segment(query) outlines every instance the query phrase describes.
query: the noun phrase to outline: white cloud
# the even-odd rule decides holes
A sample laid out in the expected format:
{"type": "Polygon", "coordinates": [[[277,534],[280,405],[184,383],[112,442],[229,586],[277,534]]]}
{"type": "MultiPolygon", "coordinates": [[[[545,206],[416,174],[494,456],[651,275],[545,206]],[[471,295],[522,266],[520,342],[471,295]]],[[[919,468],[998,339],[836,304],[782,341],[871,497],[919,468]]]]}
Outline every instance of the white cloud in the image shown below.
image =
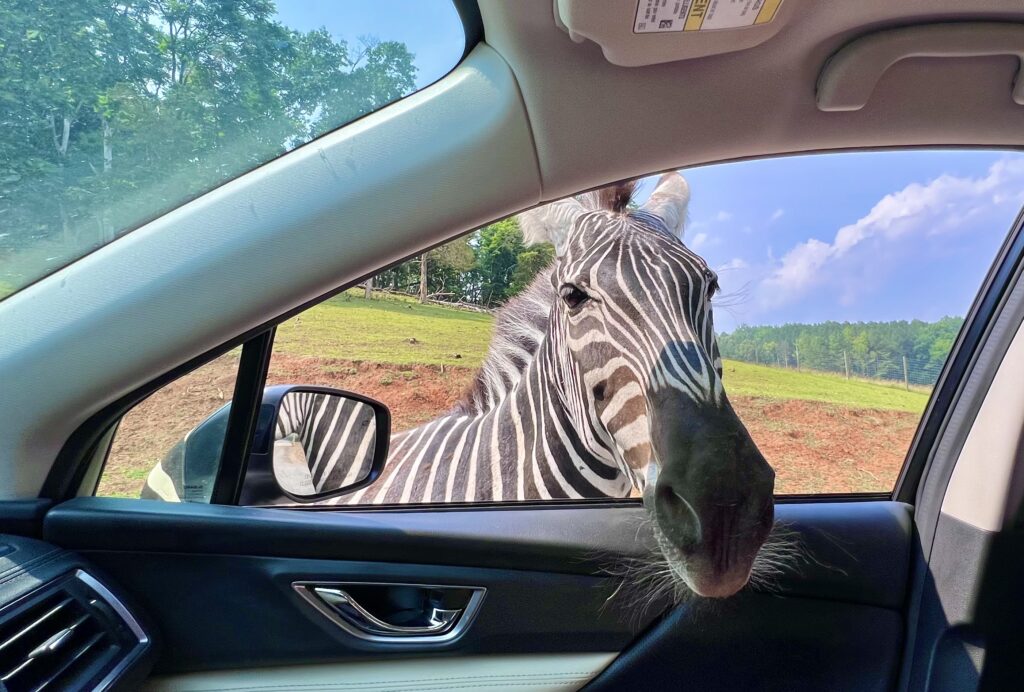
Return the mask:
{"type": "Polygon", "coordinates": [[[691,241],[686,244],[692,249],[696,251],[707,242],[708,238],[708,234],[702,232],[694,235],[691,241]]]}
{"type": "MultiPolygon", "coordinates": [[[[870,272],[873,264],[884,258],[884,245],[890,245],[901,239],[922,238],[939,234],[954,234],[969,229],[969,223],[994,212],[1008,214],[1005,206],[1016,208],[1024,204],[1024,159],[1003,159],[992,164],[984,176],[973,178],[945,174],[925,184],[913,183],[882,198],[860,219],[837,230],[831,243],[811,238],[791,248],[761,282],[758,294],[765,307],[775,307],[793,301],[815,286],[870,272]]],[[[843,300],[851,300],[855,289],[848,284],[843,300]]]]}
{"type": "Polygon", "coordinates": [[[717,271],[725,271],[745,269],[749,267],[748,262],[736,256],[718,267],[717,271]]]}
{"type": "Polygon", "coordinates": [[[785,212],[783,208],[777,208],[771,215],[769,219],[769,223],[773,223],[777,221],[782,218],[785,212]]]}
{"type": "Polygon", "coordinates": [[[725,222],[731,220],[733,217],[732,213],[722,210],[715,215],[714,220],[718,222],[725,222]]]}

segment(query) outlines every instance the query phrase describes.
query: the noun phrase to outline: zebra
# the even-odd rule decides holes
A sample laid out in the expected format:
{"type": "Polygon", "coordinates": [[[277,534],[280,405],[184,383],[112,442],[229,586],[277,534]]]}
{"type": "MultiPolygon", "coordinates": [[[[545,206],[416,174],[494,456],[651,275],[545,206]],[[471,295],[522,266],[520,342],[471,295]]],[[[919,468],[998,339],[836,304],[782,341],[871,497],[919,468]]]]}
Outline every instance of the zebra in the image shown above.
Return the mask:
{"type": "MultiPolygon", "coordinates": [[[[381,475],[372,485],[327,503],[350,505],[642,497],[659,550],[657,574],[667,573],[673,585],[700,596],[726,597],[749,582],[758,554],[772,530],[774,474],[728,401],[722,382],[722,363],[714,332],[711,301],[718,289],[717,275],[683,241],[689,187],[682,175],[663,174],[644,205],[631,207],[636,184],[629,182],[549,204],[519,215],[520,226],[527,243],[551,242],[555,248],[555,262],[498,312],[488,354],[465,395],[450,411],[418,427],[391,435],[389,456],[381,475]]],[[[294,427],[307,427],[307,481],[325,487],[323,458],[347,457],[350,446],[315,449],[317,424],[296,420],[294,427]]],[[[281,428],[279,438],[298,437],[296,430],[281,428]]],[[[764,561],[769,570],[775,557],[769,553],[764,561]]]]}
{"type": "Polygon", "coordinates": [[[756,555],[772,529],[774,474],[727,399],[722,382],[722,364],[714,333],[711,301],[718,288],[717,274],[682,241],[690,188],[681,174],[664,174],[644,205],[631,209],[636,183],[624,183],[576,198],[568,198],[522,214],[519,223],[527,243],[552,242],[556,260],[498,313],[488,355],[468,391],[451,411],[416,428],[394,434],[385,470],[373,484],[331,503],[348,505],[547,500],[641,496],[654,524],[656,540],[676,582],[703,596],[729,596],[748,583],[756,555]]]}

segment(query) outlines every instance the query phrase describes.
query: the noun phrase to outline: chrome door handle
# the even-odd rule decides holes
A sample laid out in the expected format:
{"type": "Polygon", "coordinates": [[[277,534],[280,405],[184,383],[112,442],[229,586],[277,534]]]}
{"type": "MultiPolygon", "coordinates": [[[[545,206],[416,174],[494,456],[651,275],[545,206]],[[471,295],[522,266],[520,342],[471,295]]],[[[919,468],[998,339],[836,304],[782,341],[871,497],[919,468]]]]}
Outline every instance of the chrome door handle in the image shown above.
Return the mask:
{"type": "Polygon", "coordinates": [[[294,590],[307,602],[336,625],[354,637],[383,645],[416,648],[444,645],[453,642],[464,634],[474,619],[486,592],[484,587],[424,585],[420,584],[349,582],[321,582],[297,581],[292,584],[294,590]],[[406,603],[411,593],[417,599],[422,595],[423,610],[419,613],[415,624],[395,624],[377,615],[354,598],[353,593],[366,594],[374,593],[377,588],[385,598],[389,592],[402,592],[406,603]],[[462,607],[444,607],[457,604],[462,607]]]}
{"type": "Polygon", "coordinates": [[[376,617],[361,605],[348,593],[342,588],[314,586],[312,591],[334,609],[338,614],[352,625],[369,634],[383,636],[425,636],[443,634],[453,627],[462,613],[462,609],[446,610],[434,607],[428,617],[428,624],[421,626],[406,626],[394,625],[376,617]]]}

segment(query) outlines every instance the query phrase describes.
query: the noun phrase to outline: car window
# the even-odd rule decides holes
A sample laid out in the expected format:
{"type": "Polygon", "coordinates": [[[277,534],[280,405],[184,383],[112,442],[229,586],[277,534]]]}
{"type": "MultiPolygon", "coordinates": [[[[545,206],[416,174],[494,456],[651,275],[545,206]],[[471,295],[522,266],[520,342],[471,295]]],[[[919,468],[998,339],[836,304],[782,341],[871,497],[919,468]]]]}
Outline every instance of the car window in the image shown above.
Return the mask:
{"type": "Polygon", "coordinates": [[[107,456],[96,493],[101,496],[208,502],[219,465],[227,424],[227,416],[237,379],[241,349],[234,349],[160,389],[130,410],[120,421],[107,456]]]}
{"type": "Polygon", "coordinates": [[[638,497],[653,456],[710,457],[707,474],[729,462],[717,439],[738,439],[743,459],[765,458],[774,470],[775,494],[890,493],[923,412],[980,284],[1024,200],[1024,156],[990,151],[895,151],[804,156],[713,165],[639,180],[628,202],[599,194],[582,195],[492,224],[380,273],[278,325],[266,384],[328,387],[367,395],[388,405],[392,418],[392,447],[381,477],[363,489],[330,501],[345,504],[400,504],[638,497]],[[592,211],[622,202],[622,214],[592,211]]]}
{"type": "Polygon", "coordinates": [[[463,28],[451,0],[325,3],[312,0],[230,2],[161,0],[134,4],[48,0],[0,9],[0,46],[5,62],[0,79],[0,219],[0,299],[202,193],[357,118],[397,100],[439,79],[457,63],[466,47],[463,28]]]}

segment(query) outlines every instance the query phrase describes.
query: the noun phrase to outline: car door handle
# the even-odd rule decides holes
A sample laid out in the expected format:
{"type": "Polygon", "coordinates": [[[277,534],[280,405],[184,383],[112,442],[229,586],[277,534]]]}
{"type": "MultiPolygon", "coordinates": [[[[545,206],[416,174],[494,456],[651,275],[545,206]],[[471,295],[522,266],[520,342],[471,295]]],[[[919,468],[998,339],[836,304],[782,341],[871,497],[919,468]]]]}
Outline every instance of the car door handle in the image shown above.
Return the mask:
{"type": "Polygon", "coordinates": [[[419,645],[442,644],[454,641],[464,632],[475,616],[486,589],[480,587],[445,586],[381,583],[356,583],[293,582],[293,587],[302,597],[330,620],[350,634],[363,640],[382,643],[419,645]],[[375,607],[369,603],[386,603],[390,600],[404,603],[401,613],[405,622],[395,622],[394,617],[374,612],[375,607]],[[359,602],[366,594],[368,601],[359,602]],[[410,608],[409,602],[417,604],[410,608]]]}
{"type": "Polygon", "coordinates": [[[351,595],[342,588],[314,587],[313,590],[319,597],[352,625],[369,634],[384,636],[425,636],[441,634],[451,629],[462,613],[463,609],[442,609],[433,606],[427,616],[427,624],[420,626],[410,626],[394,625],[376,617],[354,599],[351,595]]]}

